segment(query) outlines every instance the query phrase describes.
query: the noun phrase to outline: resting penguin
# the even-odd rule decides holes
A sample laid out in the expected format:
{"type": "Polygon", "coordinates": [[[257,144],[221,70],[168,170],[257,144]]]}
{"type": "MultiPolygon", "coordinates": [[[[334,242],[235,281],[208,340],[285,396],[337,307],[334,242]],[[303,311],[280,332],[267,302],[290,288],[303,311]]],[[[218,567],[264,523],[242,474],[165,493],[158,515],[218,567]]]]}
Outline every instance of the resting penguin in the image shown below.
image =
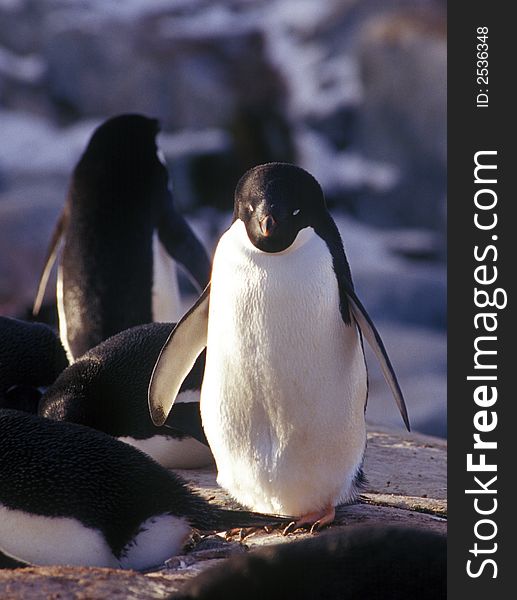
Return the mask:
{"type": "Polygon", "coordinates": [[[287,544],[277,544],[243,555],[232,557],[223,564],[206,570],[186,584],[179,593],[170,597],[176,600],[237,600],[244,597],[248,600],[283,600],[291,598],[298,600],[425,600],[446,599],[446,566],[447,558],[446,537],[431,531],[401,527],[388,527],[365,525],[356,525],[339,532],[323,534],[317,537],[287,544]]]}
{"type": "Polygon", "coordinates": [[[162,424],[172,405],[183,378],[202,349],[207,346],[206,365],[200,400],[203,427],[217,464],[219,484],[243,504],[258,511],[298,515],[297,525],[313,524],[315,529],[334,520],[336,504],[355,500],[361,480],[366,437],[364,414],[367,394],[367,374],[360,331],[376,353],[405,422],[409,426],[404,400],[379,334],[354,291],[350,271],[339,232],[326,207],[321,187],[310,174],[290,164],[272,163],[253,168],[242,177],[236,188],[233,224],[218,243],[214,259],[211,283],[190,311],[182,318],[163,348],[150,384],[150,409],[154,424],[162,424]]]}
{"type": "Polygon", "coordinates": [[[202,429],[199,408],[199,398],[204,366],[204,352],[199,358],[182,385],[177,401],[165,425],[158,428],[153,425],[149,413],[147,401],[148,383],[155,363],[161,349],[172,329],[174,324],[152,323],[131,328],[112,337],[90,350],[64,371],[43,396],[40,402],[39,414],[44,417],[72,422],[98,429],[138,448],[148,454],[163,466],[170,468],[194,468],[210,464],[213,460],[202,429]]]}
{"type": "Polygon", "coordinates": [[[36,413],[41,394],[40,388],[50,385],[69,364],[63,347],[58,337],[50,327],[39,323],[31,323],[16,319],[0,316],[0,408],[12,408],[36,413]]]}
{"type": "Polygon", "coordinates": [[[279,519],[239,511],[227,511],[209,504],[187,487],[183,480],[134,448],[90,428],[70,423],[61,423],[16,411],[0,410],[0,553],[18,561],[40,565],[60,564],[137,569],[146,569],[160,564],[172,555],[179,552],[193,527],[205,530],[225,530],[229,528],[276,523],[279,519]]]}
{"type": "Polygon", "coordinates": [[[60,239],[64,237],[64,246],[58,268],[57,295],[60,335],[70,358],[74,359],[110,336],[133,326],[154,321],[176,321],[181,315],[175,260],[182,264],[201,290],[209,280],[210,264],[206,252],[182,216],[176,211],[168,185],[168,173],[156,145],[158,121],[129,113],[108,120],[96,129],[73,173],[65,206],[52,236],[34,307],[34,314],[38,313],[51,269],[57,256],[60,239]]]}

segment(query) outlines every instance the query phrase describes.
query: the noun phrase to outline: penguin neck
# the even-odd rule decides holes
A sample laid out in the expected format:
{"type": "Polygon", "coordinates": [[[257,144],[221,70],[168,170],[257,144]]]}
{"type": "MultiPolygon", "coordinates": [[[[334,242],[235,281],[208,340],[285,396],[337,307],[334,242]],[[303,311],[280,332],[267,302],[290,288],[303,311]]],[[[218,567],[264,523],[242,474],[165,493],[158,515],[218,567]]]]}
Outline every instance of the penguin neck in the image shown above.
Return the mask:
{"type": "Polygon", "coordinates": [[[229,234],[242,244],[242,247],[248,252],[252,254],[269,254],[273,256],[279,256],[289,254],[299,249],[312,239],[317,235],[312,227],[308,227],[300,230],[297,235],[293,243],[287,248],[279,252],[271,253],[266,253],[253,245],[248,236],[244,222],[238,218],[232,225],[228,231],[229,234]]]}

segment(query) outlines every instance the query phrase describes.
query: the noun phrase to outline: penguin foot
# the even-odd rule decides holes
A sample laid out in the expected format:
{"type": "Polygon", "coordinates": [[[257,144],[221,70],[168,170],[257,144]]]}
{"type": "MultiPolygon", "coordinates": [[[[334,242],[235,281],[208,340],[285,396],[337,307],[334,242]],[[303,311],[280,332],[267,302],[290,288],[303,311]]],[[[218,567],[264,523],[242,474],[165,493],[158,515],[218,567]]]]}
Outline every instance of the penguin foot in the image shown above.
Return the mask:
{"type": "Polygon", "coordinates": [[[226,541],[234,541],[243,542],[247,538],[260,532],[262,532],[267,528],[263,527],[248,527],[246,528],[237,528],[231,529],[225,532],[224,537],[226,541]]]}
{"type": "Polygon", "coordinates": [[[321,511],[317,511],[305,514],[295,521],[290,522],[283,531],[283,535],[293,532],[300,528],[309,528],[311,534],[314,533],[325,526],[331,524],[335,518],[335,508],[333,505],[329,505],[321,511]]]}

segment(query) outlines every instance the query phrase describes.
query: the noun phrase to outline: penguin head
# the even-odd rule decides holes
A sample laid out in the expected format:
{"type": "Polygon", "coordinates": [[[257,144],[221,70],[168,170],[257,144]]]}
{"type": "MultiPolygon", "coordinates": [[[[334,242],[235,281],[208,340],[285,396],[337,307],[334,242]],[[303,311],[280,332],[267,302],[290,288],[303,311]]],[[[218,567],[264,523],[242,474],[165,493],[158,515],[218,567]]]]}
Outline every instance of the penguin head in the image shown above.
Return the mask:
{"type": "Polygon", "coordinates": [[[253,245],[264,252],[273,253],[284,251],[292,245],[301,229],[316,225],[326,212],[326,206],[322,190],[316,179],[303,169],[287,163],[269,163],[254,167],[245,173],[237,184],[235,195],[234,220],[240,219],[245,225],[248,237],[253,245]]]}
{"type": "MultiPolygon", "coordinates": [[[[122,114],[109,119],[102,123],[94,132],[82,156],[78,166],[90,169],[98,165],[102,168],[107,165],[111,168],[118,166],[122,168],[138,167],[138,171],[147,165],[160,170],[163,166],[156,142],[156,137],[160,130],[158,120],[138,114],[122,114]]],[[[131,177],[132,171],[128,171],[127,175],[131,177]]]]}
{"type": "Polygon", "coordinates": [[[156,137],[160,129],[156,119],[137,114],[122,114],[104,121],[94,132],[73,173],[72,184],[77,192],[74,203],[88,206],[88,211],[94,206],[110,206],[117,209],[130,206],[141,209],[143,195],[149,199],[149,207],[154,207],[156,202],[161,202],[169,183],[168,171],[157,147],[156,137]]]}
{"type": "Polygon", "coordinates": [[[108,119],[101,124],[94,132],[91,138],[86,151],[96,151],[113,152],[122,150],[125,144],[138,142],[148,147],[156,147],[155,139],[160,129],[158,120],[138,114],[123,114],[108,119]]]}

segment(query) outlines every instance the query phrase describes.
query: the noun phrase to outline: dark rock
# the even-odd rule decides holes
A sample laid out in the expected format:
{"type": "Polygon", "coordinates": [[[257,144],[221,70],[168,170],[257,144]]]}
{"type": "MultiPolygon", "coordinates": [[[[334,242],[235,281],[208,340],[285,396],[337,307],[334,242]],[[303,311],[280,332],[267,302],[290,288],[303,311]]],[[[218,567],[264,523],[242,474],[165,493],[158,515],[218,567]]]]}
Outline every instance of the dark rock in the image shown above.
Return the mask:
{"type": "Polygon", "coordinates": [[[121,112],[140,112],[158,117],[165,129],[198,128],[226,125],[241,106],[256,108],[280,105],[284,96],[282,82],[266,57],[263,35],[259,29],[249,28],[240,31],[204,32],[194,35],[182,31],[181,24],[164,14],[131,20],[111,18],[83,20],[76,25],[60,26],[49,32],[44,55],[48,63],[48,83],[51,96],[58,112],[63,110],[71,117],[78,115],[107,115],[121,112]]]}
{"type": "Polygon", "coordinates": [[[364,94],[360,115],[359,149],[368,158],[393,164],[399,172],[398,184],[384,193],[365,193],[360,200],[358,213],[361,218],[382,226],[398,224],[409,226],[420,224],[437,229],[444,227],[444,204],[446,192],[446,53],[445,22],[441,13],[398,13],[386,17],[374,18],[364,28],[359,54],[359,62],[364,94]]]}
{"type": "Polygon", "coordinates": [[[236,112],[229,125],[232,143],[232,147],[228,151],[191,157],[190,166],[190,175],[194,193],[200,205],[214,207],[224,211],[233,210],[233,196],[236,185],[242,174],[255,165],[272,161],[295,162],[295,151],[288,126],[283,115],[273,107],[253,108],[242,108],[236,112]]]}
{"type": "Polygon", "coordinates": [[[357,122],[358,114],[355,106],[339,106],[336,110],[327,115],[315,116],[310,116],[307,120],[307,124],[313,129],[317,131],[321,134],[338,150],[344,150],[350,147],[356,135],[357,122]]]}
{"type": "Polygon", "coordinates": [[[44,31],[41,25],[45,13],[48,9],[48,3],[44,0],[11,0],[0,5],[0,38],[2,45],[17,54],[29,54],[39,52],[44,35],[44,31]]]}

